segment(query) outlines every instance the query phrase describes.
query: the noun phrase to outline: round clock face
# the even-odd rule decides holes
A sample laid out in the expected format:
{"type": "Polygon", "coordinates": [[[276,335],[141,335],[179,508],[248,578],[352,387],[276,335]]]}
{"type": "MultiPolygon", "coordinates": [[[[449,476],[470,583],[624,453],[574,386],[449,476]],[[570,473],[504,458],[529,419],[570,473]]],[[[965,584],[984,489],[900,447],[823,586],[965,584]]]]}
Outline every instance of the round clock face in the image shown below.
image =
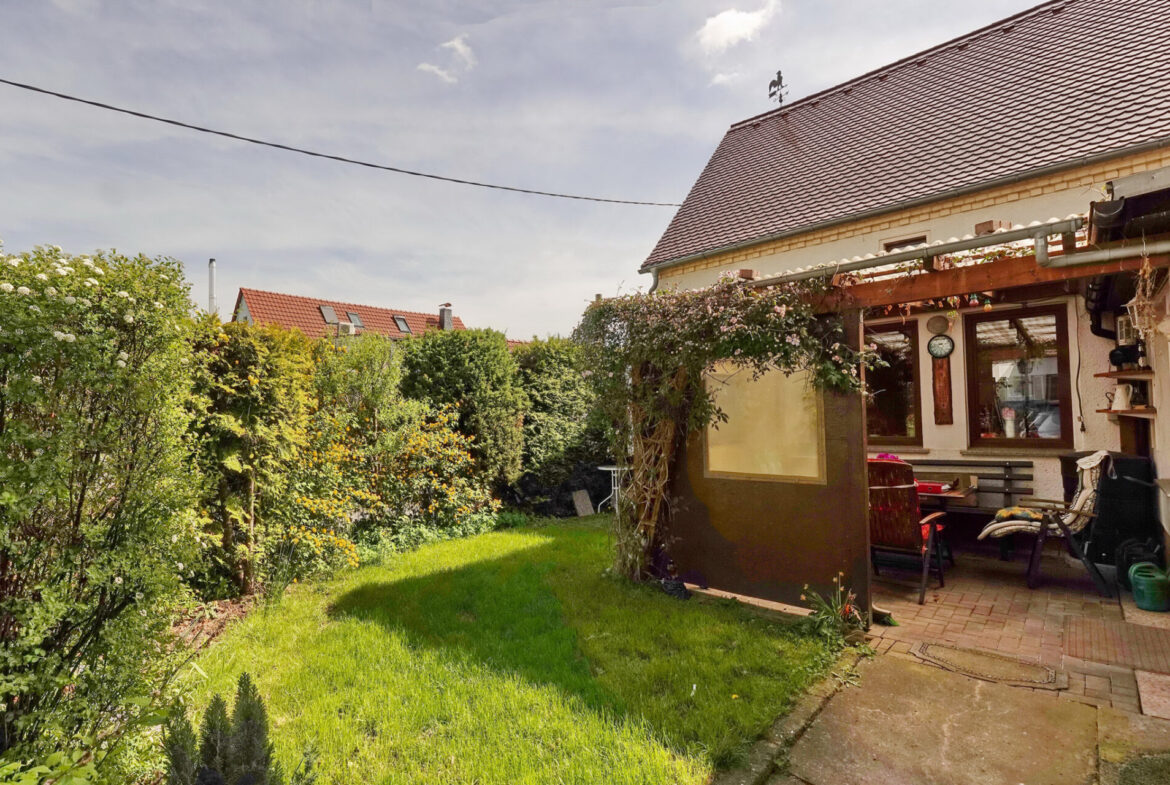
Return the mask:
{"type": "Polygon", "coordinates": [[[954,350],[954,343],[952,338],[947,335],[935,335],[929,341],[927,346],[929,354],[935,358],[944,358],[949,356],[954,350]]]}

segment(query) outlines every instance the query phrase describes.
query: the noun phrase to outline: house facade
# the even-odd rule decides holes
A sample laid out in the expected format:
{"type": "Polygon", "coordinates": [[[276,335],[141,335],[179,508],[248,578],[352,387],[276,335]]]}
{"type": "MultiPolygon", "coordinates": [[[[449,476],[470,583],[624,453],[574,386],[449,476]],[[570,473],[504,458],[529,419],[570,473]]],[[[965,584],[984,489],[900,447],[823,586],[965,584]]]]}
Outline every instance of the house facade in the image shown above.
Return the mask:
{"type": "Polygon", "coordinates": [[[1162,1],[1057,0],[775,110],[732,125],[642,269],[659,288],[697,288],[731,272],[753,286],[817,275],[833,276],[835,307],[860,314],[864,338],[890,364],[869,374],[863,433],[867,454],[894,453],[915,462],[1019,460],[1030,464],[1029,495],[1063,498],[1062,455],[1100,449],[1148,455],[1170,468],[1170,426],[1156,411],[1170,412],[1170,357],[1164,335],[1146,335],[1144,358],[1118,366],[1109,356],[1126,337],[1125,306],[1144,285],[1160,284],[1158,269],[1170,263],[1161,242],[1170,235],[1170,111],[1162,87],[1170,82],[1170,14],[1162,1]],[[1113,407],[1123,385],[1136,405],[1113,407]]]}
{"type": "Polygon", "coordinates": [[[231,320],[260,325],[276,325],[289,329],[298,329],[311,339],[370,333],[397,340],[419,335],[429,330],[464,330],[465,326],[460,318],[454,316],[449,304],[440,307],[436,312],[431,314],[271,292],[248,288],[240,288],[231,320]]]}

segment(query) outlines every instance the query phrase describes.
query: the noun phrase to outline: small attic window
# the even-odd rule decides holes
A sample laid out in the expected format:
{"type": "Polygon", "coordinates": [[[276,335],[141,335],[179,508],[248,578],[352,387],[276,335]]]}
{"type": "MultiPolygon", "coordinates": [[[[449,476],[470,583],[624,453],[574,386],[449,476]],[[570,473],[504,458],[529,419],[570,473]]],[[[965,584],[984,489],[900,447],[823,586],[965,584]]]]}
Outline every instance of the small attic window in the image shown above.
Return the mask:
{"type": "Polygon", "coordinates": [[[364,328],[364,324],[358,314],[354,312],[347,312],[348,319],[355,327],[360,328],[364,328]]]}
{"type": "Polygon", "coordinates": [[[882,250],[887,253],[903,250],[916,246],[925,245],[927,242],[926,234],[917,236],[886,241],[882,242],[882,250]]]}
{"type": "Polygon", "coordinates": [[[338,319],[334,310],[331,306],[326,305],[322,305],[318,307],[324,319],[327,324],[338,324],[338,319]]]}
{"type": "Polygon", "coordinates": [[[407,322],[404,317],[397,315],[393,317],[396,326],[400,332],[408,334],[412,332],[407,322]]]}

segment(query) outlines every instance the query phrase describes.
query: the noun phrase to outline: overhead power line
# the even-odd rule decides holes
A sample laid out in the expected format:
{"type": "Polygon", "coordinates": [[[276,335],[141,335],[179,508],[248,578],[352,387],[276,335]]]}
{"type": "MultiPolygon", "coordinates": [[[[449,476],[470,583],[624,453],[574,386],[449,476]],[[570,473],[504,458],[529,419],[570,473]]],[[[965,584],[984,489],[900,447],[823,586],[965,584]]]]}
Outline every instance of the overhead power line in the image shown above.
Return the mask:
{"type": "Polygon", "coordinates": [[[90,106],[190,130],[222,137],[257,145],[368,168],[463,185],[556,198],[629,205],[679,207],[679,203],[670,203],[617,199],[553,192],[495,184],[445,176],[330,154],[205,127],[91,100],[11,80],[0,78],[0,83],[14,87],[90,106]]]}

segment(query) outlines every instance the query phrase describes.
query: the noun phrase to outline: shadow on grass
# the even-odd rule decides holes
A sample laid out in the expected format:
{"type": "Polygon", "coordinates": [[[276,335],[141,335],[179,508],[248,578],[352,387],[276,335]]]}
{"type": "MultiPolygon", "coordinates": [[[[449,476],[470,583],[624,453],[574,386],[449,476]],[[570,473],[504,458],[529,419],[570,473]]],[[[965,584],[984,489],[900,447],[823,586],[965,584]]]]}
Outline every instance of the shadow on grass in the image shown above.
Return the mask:
{"type": "Polygon", "coordinates": [[[375,622],[403,637],[411,648],[441,650],[445,657],[515,675],[532,684],[553,686],[591,710],[644,723],[656,737],[680,752],[705,757],[720,769],[741,761],[748,744],[826,670],[834,655],[821,643],[801,635],[797,626],[762,616],[732,602],[697,599],[682,603],[651,586],[637,586],[600,574],[610,555],[608,541],[585,529],[567,526],[542,530],[548,541],[507,554],[431,572],[361,585],[338,597],[330,609],[331,616],[375,622]]]}
{"type": "Polygon", "coordinates": [[[404,634],[412,647],[438,647],[471,663],[479,663],[516,674],[533,683],[552,685],[581,699],[589,708],[619,710],[618,701],[597,683],[578,647],[576,631],[567,623],[560,602],[546,581],[546,573],[559,567],[555,542],[491,560],[480,561],[418,577],[362,585],[340,596],[330,608],[331,616],[373,621],[404,634]]]}

